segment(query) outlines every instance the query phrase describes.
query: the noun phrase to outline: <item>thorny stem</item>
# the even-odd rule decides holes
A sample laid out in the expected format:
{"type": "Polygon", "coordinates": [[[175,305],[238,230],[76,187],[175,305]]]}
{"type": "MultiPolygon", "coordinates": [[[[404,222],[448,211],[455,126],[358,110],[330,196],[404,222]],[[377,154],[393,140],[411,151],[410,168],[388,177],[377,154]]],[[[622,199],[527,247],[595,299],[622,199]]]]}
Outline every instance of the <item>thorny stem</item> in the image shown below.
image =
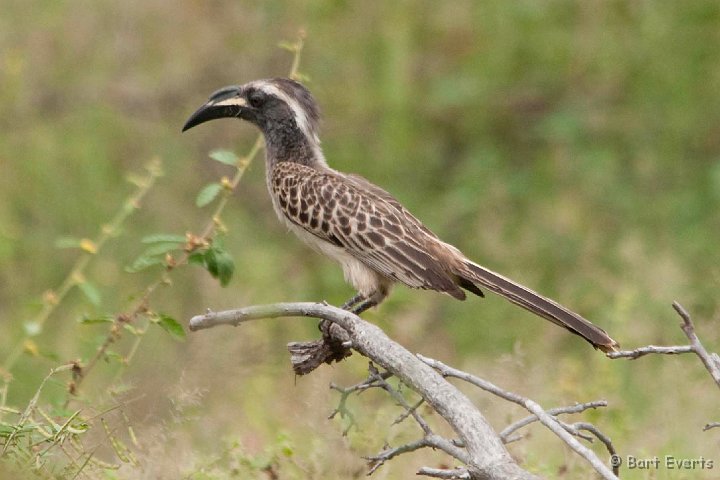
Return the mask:
{"type": "MultiPolygon", "coordinates": [[[[84,282],[84,272],[92,259],[98,254],[109,239],[117,234],[125,220],[138,209],[142,200],[155,183],[158,177],[162,176],[161,162],[159,158],[153,158],[145,168],[148,172],[147,176],[137,181],[137,189],[125,202],[109,223],[102,226],[98,237],[94,240],[82,240],[81,247],[83,253],[77,260],[66,277],[57,289],[47,292],[43,299],[43,308],[30,322],[37,330],[41,329],[48,319],[71,290],[84,282]]],[[[16,345],[6,359],[2,368],[9,373],[25,349],[28,341],[32,335],[27,332],[22,339],[16,345]]]]}
{"type": "MultiPolygon", "coordinates": [[[[150,311],[149,304],[150,297],[161,285],[169,283],[169,273],[179,267],[187,264],[193,250],[187,247],[182,255],[171,264],[168,264],[159,279],[147,286],[134,308],[125,314],[117,315],[109,332],[71,387],[71,392],[76,393],[84,379],[94,368],[98,361],[104,357],[110,346],[122,335],[122,323],[133,323],[140,317],[150,311]]],[[[229,183],[229,188],[224,188],[220,198],[209,220],[194,243],[209,244],[222,227],[222,214],[230,198],[240,182],[248,167],[263,147],[264,143],[262,135],[258,136],[247,154],[239,159],[234,176],[229,183]]],[[[291,45],[290,50],[293,54],[293,59],[289,75],[292,79],[298,76],[301,56],[304,45],[304,31],[300,33],[295,43],[291,45]]],[[[124,360],[123,365],[127,365],[135,354],[144,335],[136,335],[128,353],[124,360]]],[[[116,374],[113,383],[121,377],[124,370],[120,369],[116,374]]]]}

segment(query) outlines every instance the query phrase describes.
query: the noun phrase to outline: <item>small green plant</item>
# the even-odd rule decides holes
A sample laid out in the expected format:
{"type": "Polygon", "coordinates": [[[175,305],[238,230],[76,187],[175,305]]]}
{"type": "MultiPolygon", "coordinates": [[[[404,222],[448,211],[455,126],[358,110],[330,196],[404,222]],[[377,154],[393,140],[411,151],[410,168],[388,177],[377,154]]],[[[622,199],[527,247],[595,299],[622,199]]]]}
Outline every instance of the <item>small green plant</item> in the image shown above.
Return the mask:
{"type": "MultiPolygon", "coordinates": [[[[77,321],[81,325],[107,326],[91,357],[62,364],[52,369],[40,383],[28,404],[21,409],[8,405],[8,393],[13,381],[12,371],[24,354],[38,355],[39,348],[34,339],[43,333],[43,328],[73,288],[77,287],[92,306],[102,308],[103,300],[99,290],[87,276],[87,268],[91,261],[99,256],[108,241],[119,235],[121,228],[162,174],[162,163],[156,158],[147,165],[143,176],[130,176],[129,180],[136,188],[109,223],[101,227],[95,239],[63,237],[54,242],[57,248],[78,248],[82,253],[60,286],[43,294],[41,312],[24,324],[24,333],[4,360],[0,375],[0,462],[19,476],[33,475],[37,478],[118,478],[113,472],[122,467],[139,468],[140,464],[134,452],[140,445],[124,409],[127,404],[113,399],[102,409],[95,404],[108,403],[106,395],[97,399],[88,393],[81,396],[81,388],[89,375],[105,362],[119,365],[114,376],[102,383],[108,392],[117,394],[127,388],[122,382],[122,376],[141,346],[147,330],[155,325],[176,340],[185,341],[186,333],[181,323],[152,304],[153,295],[160,287],[172,285],[172,273],[186,265],[200,265],[224,286],[229,284],[235,269],[233,259],[223,247],[223,237],[228,234],[222,215],[229,199],[238,186],[247,168],[262,148],[262,137],[258,137],[246,154],[240,157],[228,150],[214,150],[209,158],[233,168],[233,173],[203,187],[194,201],[199,208],[215,205],[200,233],[146,235],[140,242],[146,248],[125,270],[130,274],[154,268],[158,270],[156,278],[142,288],[124,311],[84,316],[77,321]],[[63,375],[66,399],[59,405],[44,406],[43,393],[50,382],[59,383],[63,375]],[[128,334],[133,340],[123,353],[110,348],[128,334]],[[95,454],[100,447],[114,452],[114,462],[102,461],[95,454]]],[[[237,445],[229,449],[225,458],[236,458],[239,472],[273,471],[277,452],[257,458],[236,454],[237,445]]],[[[303,40],[302,35],[296,42],[282,45],[294,55],[290,76],[297,78],[303,40]]],[[[282,447],[282,454],[288,456],[288,448],[282,447]]]]}

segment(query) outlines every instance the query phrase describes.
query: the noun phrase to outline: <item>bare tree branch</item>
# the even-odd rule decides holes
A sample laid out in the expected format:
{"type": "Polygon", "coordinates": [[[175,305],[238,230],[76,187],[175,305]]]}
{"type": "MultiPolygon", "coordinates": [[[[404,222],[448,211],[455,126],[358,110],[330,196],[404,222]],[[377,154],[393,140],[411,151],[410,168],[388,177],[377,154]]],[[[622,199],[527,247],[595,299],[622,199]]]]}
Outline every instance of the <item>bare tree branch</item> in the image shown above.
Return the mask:
{"type": "Polygon", "coordinates": [[[713,378],[716,384],[720,387],[720,357],[715,353],[709,354],[700,341],[696,334],[694,325],[688,312],[675,300],[672,306],[683,320],[681,327],[683,331],[690,341],[691,346],[696,354],[701,360],[706,368],[713,378]]]}
{"type": "Polygon", "coordinates": [[[433,434],[429,434],[421,439],[393,448],[388,448],[376,455],[365,458],[370,461],[371,467],[368,475],[372,474],[382,465],[387,461],[401,454],[408,453],[423,448],[428,448],[438,449],[443,451],[454,458],[466,464],[470,463],[470,459],[466,451],[456,446],[450,441],[440,436],[433,434]]]}
{"type": "MultiPolygon", "coordinates": [[[[371,363],[370,367],[371,373],[371,377],[375,377],[378,386],[384,390],[401,406],[405,409],[404,417],[411,415],[413,418],[423,431],[426,436],[433,433],[430,427],[423,417],[417,413],[417,407],[411,407],[399,391],[392,387],[380,374],[371,363]]],[[[392,423],[396,424],[400,422],[403,417],[402,415],[392,423]]]]}
{"type": "Polygon", "coordinates": [[[583,445],[564,429],[555,418],[545,413],[544,409],[538,404],[533,401],[528,399],[525,403],[525,408],[535,414],[541,423],[547,427],[567,444],[577,453],[588,461],[592,466],[604,479],[611,480],[617,479],[617,477],[597,455],[591,450],[583,445]]]}
{"type": "Polygon", "coordinates": [[[710,422],[703,427],[703,431],[707,431],[714,428],[720,427],[720,422],[710,422]]]}
{"type": "Polygon", "coordinates": [[[693,353],[694,351],[693,347],[689,345],[677,346],[664,346],[649,345],[631,350],[622,350],[608,353],[607,356],[612,359],[626,358],[632,360],[651,354],[670,355],[677,355],[689,353],[693,353]]]}
{"type": "MultiPolygon", "coordinates": [[[[572,425],[575,429],[581,430],[585,430],[590,432],[604,444],[609,453],[611,457],[617,455],[617,452],[614,447],[610,439],[592,424],[584,422],[577,422],[572,425]]],[[[613,471],[616,476],[619,476],[619,465],[613,465],[613,471]]]]}
{"type": "MultiPolygon", "coordinates": [[[[567,414],[580,413],[586,410],[608,406],[607,401],[603,400],[598,401],[590,402],[546,410],[546,413],[554,417],[561,414],[567,414]]],[[[520,429],[538,420],[537,416],[533,415],[530,415],[510,425],[500,432],[500,436],[508,443],[511,434],[520,429]]]]}
{"type": "Polygon", "coordinates": [[[412,406],[406,409],[406,411],[393,421],[393,425],[397,425],[403,422],[407,417],[411,416],[415,417],[417,410],[420,406],[424,404],[424,399],[421,399],[412,406]]]}
{"type": "Polygon", "coordinates": [[[659,354],[670,355],[690,353],[695,353],[699,358],[712,377],[718,387],[720,387],[720,356],[716,353],[708,353],[697,336],[694,325],[689,314],[676,300],[672,305],[674,309],[684,322],[679,326],[683,331],[690,342],[690,345],[665,347],[651,345],[635,349],[608,353],[607,356],[612,359],[625,358],[632,359],[636,359],[649,354],[659,354]]]}
{"type": "Polygon", "coordinates": [[[211,312],[191,318],[190,329],[194,331],[221,325],[237,325],[254,319],[304,316],[329,320],[345,330],[354,349],[390,372],[416,392],[440,415],[448,422],[464,444],[466,450],[468,471],[472,479],[495,480],[534,479],[539,478],[520,468],[505,448],[500,438],[472,402],[434,370],[400,345],[390,340],[380,328],[363,320],[354,314],[336,307],[318,303],[280,303],[271,305],[255,306],[223,312],[211,312]]]}
{"type": "MultiPolygon", "coordinates": [[[[372,388],[383,388],[405,411],[394,423],[412,416],[424,432],[423,438],[394,448],[387,448],[371,458],[371,474],[384,463],[398,455],[427,447],[439,449],[466,464],[468,468],[446,469],[422,467],[417,474],[438,478],[507,479],[537,478],[517,466],[501,444],[517,440],[511,434],[536,421],[540,421],[587,461],[605,479],[617,479],[618,466],[611,472],[593,451],[581,444],[574,436],[590,441],[597,438],[613,457],[617,455],[611,440],[593,425],[585,422],[566,423],[555,417],[561,414],[578,413],[587,409],[607,406],[607,402],[599,401],[546,410],[532,400],[505,390],[485,380],[420,355],[414,356],[391,340],[377,327],[344,310],[324,304],[308,303],[286,303],[246,308],[197,316],[190,320],[190,330],[198,330],[224,324],[236,326],[243,322],[255,319],[295,316],[307,316],[322,319],[323,340],[289,344],[294,368],[298,374],[308,373],[322,364],[340,360],[349,355],[352,348],[388,370],[381,373],[372,367],[367,381],[347,388],[330,385],[341,393],[340,403],[330,418],[338,413],[350,419],[352,428],[354,420],[344,404],[349,394],[372,388]],[[457,377],[504,399],[520,405],[533,414],[508,426],[498,436],[464,395],[431,373],[434,369],[444,377],[457,377]],[[460,438],[455,440],[447,440],[435,434],[416,409],[425,401],[448,421],[460,438]],[[423,398],[412,407],[400,392],[385,380],[394,374],[423,398]]],[[[699,358],[716,383],[720,388],[720,356],[705,349],[698,337],[690,315],[677,301],[672,306],[683,321],[680,326],[689,341],[689,345],[673,346],[648,346],[606,354],[611,359],[636,359],[650,354],[673,355],[693,353],[699,358]]],[[[704,426],[703,432],[720,426],[720,422],[711,422],[704,426]]]]}
{"type": "Polygon", "coordinates": [[[489,392],[522,406],[536,416],[539,421],[559,437],[573,450],[588,461],[591,465],[604,479],[614,480],[618,477],[600,460],[594,452],[577,441],[559,420],[549,414],[537,403],[514,393],[506,391],[488,381],[446,365],[440,361],[417,355],[423,362],[437,370],[445,377],[453,377],[463,380],[489,392]]]}
{"type": "Polygon", "coordinates": [[[369,468],[368,475],[371,475],[386,462],[397,456],[423,448],[439,449],[458,460],[465,463],[469,463],[469,458],[462,442],[453,442],[435,434],[422,416],[417,412],[417,408],[425,402],[422,398],[412,406],[408,403],[399,388],[394,387],[386,381],[392,374],[386,371],[380,372],[371,361],[368,367],[370,376],[363,382],[347,388],[341,388],[331,383],[331,388],[338,390],[341,394],[339,405],[331,415],[331,419],[337,412],[350,418],[351,424],[343,431],[344,436],[354,423],[354,417],[345,406],[348,396],[353,393],[360,393],[370,388],[379,388],[389,394],[404,411],[392,424],[398,424],[408,417],[412,417],[421,429],[424,435],[421,439],[392,448],[386,445],[383,451],[373,456],[363,457],[369,461],[369,468]]]}
{"type": "Polygon", "coordinates": [[[376,375],[372,374],[364,381],[349,387],[341,387],[334,383],[330,382],[330,388],[339,392],[341,394],[338,406],[329,416],[328,419],[333,419],[339,413],[342,418],[349,418],[350,423],[343,433],[344,437],[355,424],[354,416],[346,407],[347,398],[353,393],[361,393],[371,388],[379,388],[378,381],[383,380],[392,376],[390,372],[385,371],[376,375]]]}
{"type": "Polygon", "coordinates": [[[426,467],[422,467],[417,473],[418,475],[422,475],[435,478],[448,479],[457,479],[462,480],[471,478],[469,473],[466,469],[462,468],[452,469],[438,469],[426,467]]]}

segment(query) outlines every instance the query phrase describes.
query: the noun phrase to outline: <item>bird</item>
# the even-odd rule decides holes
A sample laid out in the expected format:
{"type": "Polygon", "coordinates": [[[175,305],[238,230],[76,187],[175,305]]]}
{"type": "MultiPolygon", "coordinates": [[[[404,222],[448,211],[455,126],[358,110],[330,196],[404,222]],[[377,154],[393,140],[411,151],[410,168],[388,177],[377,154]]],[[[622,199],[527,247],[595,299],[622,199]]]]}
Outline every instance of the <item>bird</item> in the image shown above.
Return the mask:
{"type": "Polygon", "coordinates": [[[274,210],[281,222],[308,246],[341,264],[345,279],[358,292],[341,307],[358,315],[382,302],[396,282],[412,288],[442,292],[460,300],[466,300],[466,291],[481,297],[486,289],[535,314],[569,330],[605,353],[617,350],[619,345],[606,332],[578,314],[530,289],[470,260],[457,248],[443,241],[388,192],[359,175],[343,173],[329,166],[322,151],[319,136],[320,109],[310,91],[299,81],[281,77],[250,81],[242,85],[225,86],[216,91],[188,119],[182,128],[183,132],[208,121],[224,118],[238,118],[256,126],[265,137],[266,181],[274,210]]]}

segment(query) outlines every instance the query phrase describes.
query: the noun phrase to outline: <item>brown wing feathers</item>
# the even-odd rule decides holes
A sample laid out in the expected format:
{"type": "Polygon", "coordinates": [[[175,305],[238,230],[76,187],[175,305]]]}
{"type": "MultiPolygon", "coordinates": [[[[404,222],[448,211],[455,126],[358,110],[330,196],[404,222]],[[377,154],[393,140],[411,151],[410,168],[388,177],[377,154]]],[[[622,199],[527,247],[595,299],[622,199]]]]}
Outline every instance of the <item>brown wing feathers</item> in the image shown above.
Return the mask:
{"type": "Polygon", "coordinates": [[[380,273],[414,288],[430,289],[446,292],[459,299],[464,299],[465,295],[438,259],[433,256],[417,237],[426,236],[394,206],[372,191],[359,189],[333,172],[321,172],[311,168],[292,163],[280,163],[272,170],[271,185],[282,209],[288,219],[318,237],[343,248],[350,254],[380,273]]]}
{"type": "Polygon", "coordinates": [[[457,249],[443,242],[387,192],[355,175],[346,176],[332,171],[321,171],[295,163],[280,163],[275,166],[271,174],[271,187],[286,217],[312,234],[342,248],[372,269],[411,287],[441,291],[461,300],[465,299],[464,289],[483,297],[478,285],[486,288],[516,304],[573,332],[605,352],[615,350],[617,345],[605,332],[580,316],[556,303],[498,274],[467,260],[457,249]]]}

